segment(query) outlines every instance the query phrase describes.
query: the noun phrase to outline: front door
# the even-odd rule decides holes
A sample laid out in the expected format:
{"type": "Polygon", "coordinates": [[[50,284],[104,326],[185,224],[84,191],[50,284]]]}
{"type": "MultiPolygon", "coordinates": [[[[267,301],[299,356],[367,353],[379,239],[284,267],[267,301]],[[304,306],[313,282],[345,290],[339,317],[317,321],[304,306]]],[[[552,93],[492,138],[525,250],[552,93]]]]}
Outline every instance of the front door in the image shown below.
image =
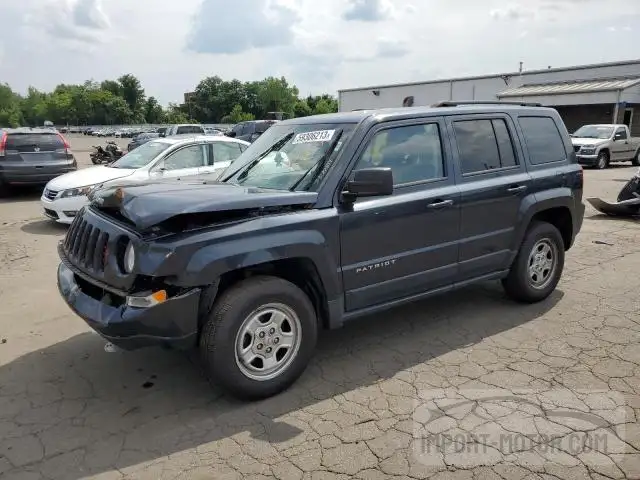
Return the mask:
{"type": "Polygon", "coordinates": [[[457,273],[459,221],[458,191],[452,173],[448,167],[450,155],[447,143],[442,141],[445,125],[440,117],[379,125],[370,132],[358,152],[356,164],[352,170],[371,167],[390,167],[394,176],[394,192],[391,196],[357,199],[352,208],[340,212],[341,259],[346,311],[350,312],[450,286],[457,273]]]}
{"type": "Polygon", "coordinates": [[[453,143],[453,154],[456,160],[456,174],[461,194],[460,203],[461,214],[459,260],[459,281],[465,281],[484,276],[508,267],[519,212],[524,196],[531,192],[532,180],[526,169],[519,150],[514,147],[515,130],[511,118],[506,115],[498,114],[490,116],[482,115],[448,117],[447,122],[453,143]]]}
{"type": "Polygon", "coordinates": [[[628,136],[626,127],[618,127],[615,132],[611,146],[611,160],[628,160],[632,158],[635,153],[633,146],[630,142],[628,136]]]}

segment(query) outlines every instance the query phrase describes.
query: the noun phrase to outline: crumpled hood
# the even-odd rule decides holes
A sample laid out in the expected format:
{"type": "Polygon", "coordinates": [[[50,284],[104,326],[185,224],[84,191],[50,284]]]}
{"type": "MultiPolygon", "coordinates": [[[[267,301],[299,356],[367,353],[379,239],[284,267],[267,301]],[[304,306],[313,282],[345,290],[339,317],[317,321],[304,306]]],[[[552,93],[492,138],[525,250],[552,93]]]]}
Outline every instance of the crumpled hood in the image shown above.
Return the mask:
{"type": "Polygon", "coordinates": [[[303,205],[313,205],[317,199],[317,192],[295,192],[247,187],[224,183],[195,181],[161,181],[129,186],[118,186],[100,189],[92,193],[89,198],[92,204],[102,209],[116,209],[126,218],[134,223],[139,230],[145,230],[175,216],[187,214],[250,210],[268,207],[303,205]]]}
{"type": "Polygon", "coordinates": [[[575,137],[577,138],[572,138],[572,144],[578,146],[596,146],[605,143],[606,143],[610,140],[604,139],[585,138],[581,138],[575,137]]]}

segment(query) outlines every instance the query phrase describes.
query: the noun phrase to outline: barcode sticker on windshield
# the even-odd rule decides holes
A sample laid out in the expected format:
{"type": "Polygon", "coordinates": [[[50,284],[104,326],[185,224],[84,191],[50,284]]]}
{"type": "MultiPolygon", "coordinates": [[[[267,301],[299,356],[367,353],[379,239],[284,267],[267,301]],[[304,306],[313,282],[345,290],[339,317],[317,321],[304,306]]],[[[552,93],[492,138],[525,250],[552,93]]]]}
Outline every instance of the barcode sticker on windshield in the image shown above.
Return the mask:
{"type": "Polygon", "coordinates": [[[318,131],[315,131],[300,133],[295,136],[291,144],[309,143],[314,142],[323,142],[330,141],[334,135],[335,130],[322,130],[318,131]]]}

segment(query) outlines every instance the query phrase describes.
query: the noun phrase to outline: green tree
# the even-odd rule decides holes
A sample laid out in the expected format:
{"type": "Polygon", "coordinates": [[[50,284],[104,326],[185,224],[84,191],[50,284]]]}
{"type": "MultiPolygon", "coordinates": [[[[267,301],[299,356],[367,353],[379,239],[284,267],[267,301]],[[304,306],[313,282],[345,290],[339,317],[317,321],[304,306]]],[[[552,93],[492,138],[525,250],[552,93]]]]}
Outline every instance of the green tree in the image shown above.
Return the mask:
{"type": "Polygon", "coordinates": [[[43,125],[44,122],[47,118],[48,113],[47,108],[47,94],[39,91],[33,87],[28,87],[27,96],[22,101],[21,108],[24,121],[26,125],[35,126],[43,125]]]}
{"type": "Polygon", "coordinates": [[[324,94],[317,96],[309,96],[306,98],[306,102],[315,114],[319,113],[317,110],[317,106],[319,102],[324,102],[320,109],[321,113],[330,113],[338,111],[338,102],[336,98],[328,94],[324,94]]]}
{"type": "Polygon", "coordinates": [[[294,116],[297,117],[303,117],[308,116],[313,114],[312,110],[306,101],[307,100],[299,100],[295,102],[294,111],[294,116]]]}
{"type": "Polygon", "coordinates": [[[155,124],[163,121],[164,116],[164,112],[161,105],[160,105],[155,97],[152,96],[147,99],[145,107],[145,118],[147,123],[155,124]]]}
{"type": "Polygon", "coordinates": [[[21,108],[21,97],[12,90],[9,85],[5,83],[6,84],[0,84],[0,127],[3,126],[16,127],[24,124],[24,120],[21,108]]]}
{"type": "Polygon", "coordinates": [[[169,103],[167,110],[165,113],[165,121],[170,124],[193,123],[193,122],[186,113],[182,110],[180,106],[172,103],[169,103]]]}
{"type": "Polygon", "coordinates": [[[322,99],[317,102],[313,111],[314,114],[323,114],[332,113],[336,111],[338,109],[334,110],[332,105],[327,100],[323,99],[322,99]]]}
{"type": "Polygon", "coordinates": [[[72,95],[67,88],[58,88],[50,95],[49,95],[46,102],[48,119],[57,125],[64,124],[64,125],[68,124],[70,120],[76,116],[72,103],[72,95]]]}
{"type": "Polygon", "coordinates": [[[267,112],[284,112],[290,115],[294,115],[294,109],[299,93],[297,87],[289,85],[287,81],[284,77],[278,78],[272,77],[268,77],[261,82],[261,86],[258,95],[263,109],[261,116],[265,116],[267,112]]]}
{"type": "Polygon", "coordinates": [[[236,104],[232,109],[230,113],[221,119],[222,123],[239,123],[245,121],[253,120],[255,118],[254,115],[248,112],[244,112],[240,104],[236,104]]]}
{"type": "Polygon", "coordinates": [[[119,77],[118,82],[120,84],[123,98],[129,106],[130,110],[136,118],[141,120],[144,115],[145,97],[145,92],[138,78],[131,74],[126,74],[119,77]]]}
{"type": "Polygon", "coordinates": [[[99,89],[100,88],[106,91],[111,92],[114,96],[118,96],[123,97],[123,88],[122,84],[118,81],[112,80],[105,80],[101,82],[99,89]]]}

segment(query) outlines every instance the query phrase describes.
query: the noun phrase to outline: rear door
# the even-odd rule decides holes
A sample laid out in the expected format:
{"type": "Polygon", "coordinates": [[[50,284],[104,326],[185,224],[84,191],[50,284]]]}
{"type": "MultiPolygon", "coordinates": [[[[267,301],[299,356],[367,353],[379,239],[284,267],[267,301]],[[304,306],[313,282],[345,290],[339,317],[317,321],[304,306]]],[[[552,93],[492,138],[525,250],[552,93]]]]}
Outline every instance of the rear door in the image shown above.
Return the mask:
{"type": "Polygon", "coordinates": [[[2,163],[4,169],[13,169],[26,177],[30,177],[29,181],[34,181],[41,176],[43,180],[48,180],[53,175],[60,174],[62,168],[70,166],[73,162],[73,157],[64,138],[56,132],[44,132],[8,132],[5,146],[5,157],[2,163]]]}
{"type": "Polygon", "coordinates": [[[209,173],[220,172],[229,166],[235,159],[239,157],[242,152],[239,143],[228,141],[213,141],[208,143],[209,153],[208,162],[206,166],[201,169],[201,173],[209,173]]]}
{"type": "Polygon", "coordinates": [[[175,178],[196,175],[200,174],[209,162],[209,150],[207,144],[203,143],[191,144],[180,147],[170,152],[151,169],[152,176],[160,176],[163,178],[175,178]]]}
{"type": "Polygon", "coordinates": [[[489,115],[450,116],[446,119],[453,145],[453,155],[456,160],[456,182],[460,190],[460,215],[459,281],[465,281],[480,277],[507,268],[518,221],[518,215],[524,198],[532,190],[532,180],[526,169],[512,119],[506,114],[497,113],[489,115]]]}

